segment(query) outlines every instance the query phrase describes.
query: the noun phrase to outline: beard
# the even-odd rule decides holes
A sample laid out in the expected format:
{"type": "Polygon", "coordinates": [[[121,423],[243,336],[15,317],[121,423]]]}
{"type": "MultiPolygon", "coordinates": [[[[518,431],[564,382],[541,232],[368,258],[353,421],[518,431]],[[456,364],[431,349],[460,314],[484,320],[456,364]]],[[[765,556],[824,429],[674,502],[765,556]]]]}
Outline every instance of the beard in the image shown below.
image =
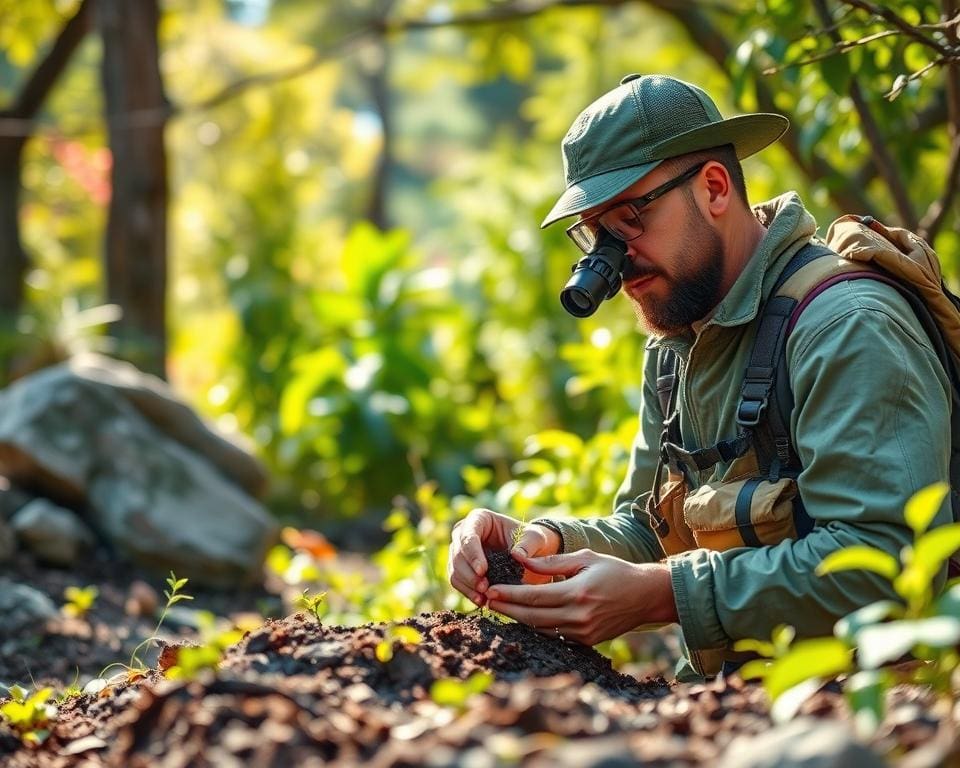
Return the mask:
{"type": "Polygon", "coordinates": [[[692,223],[686,230],[670,273],[663,270],[649,271],[645,274],[658,274],[668,285],[668,294],[664,300],[648,294],[636,298],[630,296],[640,327],[659,336],[678,335],[688,329],[693,323],[706,317],[719,303],[723,275],[724,253],[721,237],[706,221],[698,209],[691,204],[692,223]]]}

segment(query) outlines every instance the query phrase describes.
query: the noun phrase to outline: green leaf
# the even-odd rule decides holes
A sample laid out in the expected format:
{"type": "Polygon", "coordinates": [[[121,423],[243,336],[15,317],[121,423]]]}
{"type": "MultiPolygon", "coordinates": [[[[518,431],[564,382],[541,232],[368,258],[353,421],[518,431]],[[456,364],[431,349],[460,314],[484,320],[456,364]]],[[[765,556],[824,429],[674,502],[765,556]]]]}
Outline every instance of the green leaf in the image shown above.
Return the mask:
{"type": "Polygon", "coordinates": [[[423,635],[417,630],[411,627],[403,625],[399,625],[391,628],[390,635],[395,639],[405,644],[416,645],[423,641],[423,635]]]}
{"type": "Polygon", "coordinates": [[[785,691],[776,698],[770,709],[771,719],[776,723],[781,724],[792,719],[803,703],[813,695],[823,684],[822,680],[817,677],[803,681],[785,691]]]}
{"type": "Polygon", "coordinates": [[[924,619],[899,621],[865,627],[857,634],[858,662],[862,669],[876,669],[909,653],[921,644],[938,648],[948,647],[960,643],[960,620],[950,616],[940,616],[924,619]]]}
{"type": "Polygon", "coordinates": [[[960,549],[960,523],[953,523],[935,528],[918,538],[914,545],[913,555],[909,567],[919,566],[932,580],[949,558],[960,549]]]}
{"type": "Polygon", "coordinates": [[[754,652],[766,658],[772,658],[774,655],[774,647],[773,643],[748,638],[736,641],[734,644],[733,649],[738,652],[754,652]]]}
{"type": "Polygon", "coordinates": [[[783,693],[805,681],[815,678],[829,678],[847,671],[851,664],[852,651],[847,643],[835,638],[817,638],[797,642],[786,655],[774,661],[771,668],[764,681],[764,685],[771,699],[775,701],[783,693]]]}
{"type": "Polygon", "coordinates": [[[375,651],[376,658],[382,663],[388,663],[393,657],[393,641],[390,639],[385,639],[377,644],[375,651]]]}
{"type": "Polygon", "coordinates": [[[938,615],[945,615],[960,619],[960,584],[954,584],[938,600],[935,607],[935,613],[938,615]]]}
{"type": "Polygon", "coordinates": [[[493,674],[486,672],[476,672],[465,680],[453,678],[442,678],[435,681],[430,687],[430,697],[437,705],[462,708],[471,696],[484,692],[493,681],[493,674]]]}
{"type": "Polygon", "coordinates": [[[838,621],[834,628],[834,635],[847,643],[854,644],[858,632],[865,627],[877,624],[891,618],[900,618],[903,614],[903,605],[891,600],[884,600],[875,602],[855,611],[838,621]]]}
{"type": "Polygon", "coordinates": [[[847,96],[849,91],[849,85],[851,77],[850,63],[847,59],[846,55],[838,53],[823,60],[820,66],[821,73],[825,81],[834,92],[839,96],[847,96]]]}
{"type": "Polygon", "coordinates": [[[842,549],[832,553],[822,560],[816,569],[816,574],[820,576],[845,570],[860,569],[877,573],[892,581],[899,572],[900,568],[896,558],[884,551],[864,545],[859,545],[842,549]]]}
{"type": "Polygon", "coordinates": [[[762,679],[766,677],[772,666],[772,662],[762,659],[757,659],[749,661],[742,665],[739,671],[740,676],[745,680],[756,679],[762,679]]]}
{"type": "Polygon", "coordinates": [[[924,488],[915,493],[907,502],[904,511],[905,519],[916,535],[926,531],[941,507],[950,489],[949,485],[944,482],[938,482],[924,488]]]}
{"type": "Polygon", "coordinates": [[[891,684],[891,678],[886,672],[878,670],[865,670],[854,673],[845,683],[844,690],[849,705],[854,712],[854,721],[858,735],[865,739],[872,736],[883,719],[885,711],[885,692],[891,684]]]}

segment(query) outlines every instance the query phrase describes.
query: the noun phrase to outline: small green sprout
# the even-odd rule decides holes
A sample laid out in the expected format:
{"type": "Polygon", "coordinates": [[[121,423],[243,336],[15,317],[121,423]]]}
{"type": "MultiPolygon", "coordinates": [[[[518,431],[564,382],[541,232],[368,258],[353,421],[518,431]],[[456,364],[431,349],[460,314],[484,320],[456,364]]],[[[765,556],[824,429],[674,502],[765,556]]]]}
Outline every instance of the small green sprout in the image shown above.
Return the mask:
{"type": "Polygon", "coordinates": [[[52,721],[56,719],[57,707],[47,701],[53,695],[53,689],[49,687],[38,689],[28,696],[27,691],[18,685],[8,687],[11,700],[0,706],[0,718],[14,730],[25,745],[38,745],[43,743],[49,735],[49,727],[52,721]]]}
{"type": "Polygon", "coordinates": [[[311,613],[318,623],[322,623],[321,616],[321,608],[326,598],[327,592],[323,592],[311,596],[309,588],[305,588],[302,593],[295,601],[295,605],[311,613]]]}
{"type": "Polygon", "coordinates": [[[216,672],[226,649],[240,640],[243,636],[243,632],[235,627],[228,629],[218,628],[215,615],[204,610],[197,615],[200,626],[201,644],[194,646],[182,646],[176,649],[176,663],[166,670],[165,676],[170,679],[194,679],[205,670],[216,672]]]}
{"type": "Polygon", "coordinates": [[[423,639],[422,634],[417,630],[411,627],[403,625],[392,625],[386,630],[384,639],[376,646],[375,654],[377,659],[382,663],[387,663],[393,658],[396,642],[406,645],[415,645],[420,643],[423,639]]]}
{"type": "Polygon", "coordinates": [[[92,608],[99,594],[99,589],[93,585],[85,587],[69,586],[64,589],[64,597],[67,601],[62,607],[62,611],[65,615],[81,619],[85,618],[90,609],[92,608]]]}
{"type": "Polygon", "coordinates": [[[472,696],[485,692],[494,681],[493,673],[478,670],[465,680],[454,678],[442,678],[434,681],[430,689],[430,697],[436,704],[461,710],[465,708],[468,701],[472,696]]]}

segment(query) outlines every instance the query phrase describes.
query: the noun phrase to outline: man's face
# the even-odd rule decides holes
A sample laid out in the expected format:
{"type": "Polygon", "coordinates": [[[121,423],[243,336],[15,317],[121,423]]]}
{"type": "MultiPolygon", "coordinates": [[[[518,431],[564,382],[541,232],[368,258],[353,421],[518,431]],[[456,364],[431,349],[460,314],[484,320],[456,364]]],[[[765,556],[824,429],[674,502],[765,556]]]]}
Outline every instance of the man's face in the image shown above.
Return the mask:
{"type": "MultiPolygon", "coordinates": [[[[720,301],[725,257],[721,236],[703,216],[688,185],[670,192],[642,210],[643,235],[626,243],[627,255],[631,260],[637,276],[624,283],[623,289],[632,302],[640,324],[647,331],[659,335],[675,335],[685,330],[694,322],[707,316],[720,301]]],[[[668,176],[657,169],[618,197],[636,197],[653,188],[668,176]]]]}

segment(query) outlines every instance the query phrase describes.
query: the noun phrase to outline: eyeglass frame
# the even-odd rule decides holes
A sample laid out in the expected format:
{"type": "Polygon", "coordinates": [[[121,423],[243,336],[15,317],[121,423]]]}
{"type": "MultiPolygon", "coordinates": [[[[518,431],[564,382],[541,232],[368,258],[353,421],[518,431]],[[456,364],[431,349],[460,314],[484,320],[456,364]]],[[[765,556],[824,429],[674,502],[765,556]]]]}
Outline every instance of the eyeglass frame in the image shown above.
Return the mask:
{"type": "MultiPolygon", "coordinates": [[[[568,227],[565,232],[581,252],[588,253],[592,252],[584,247],[576,238],[575,231],[584,224],[599,218],[611,210],[624,205],[632,206],[635,215],[648,205],[668,192],[695,177],[709,161],[704,161],[689,168],[684,172],[662,184],[642,196],[618,201],[587,217],[579,219],[568,227]]],[[[638,235],[623,242],[635,239],[643,234],[643,230],[638,235]]],[[[611,232],[611,235],[620,239],[616,234],[611,232]]],[[[598,238],[594,237],[594,248],[598,238]]]]}

